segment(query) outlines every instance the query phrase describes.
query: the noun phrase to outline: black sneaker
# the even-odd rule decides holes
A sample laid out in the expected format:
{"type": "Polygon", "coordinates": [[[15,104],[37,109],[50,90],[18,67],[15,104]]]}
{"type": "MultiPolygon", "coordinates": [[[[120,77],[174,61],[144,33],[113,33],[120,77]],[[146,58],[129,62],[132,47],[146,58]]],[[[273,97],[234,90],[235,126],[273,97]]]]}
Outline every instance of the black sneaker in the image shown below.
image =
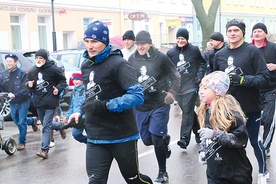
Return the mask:
{"type": "Polygon", "coordinates": [[[187,145],[184,139],[180,139],[177,143],[177,145],[181,146],[180,147],[180,148],[187,149],[187,145]]]}
{"type": "Polygon", "coordinates": [[[169,177],[168,178],[168,173],[166,172],[159,172],[158,176],[155,180],[154,182],[159,183],[163,183],[167,181],[168,181],[169,177]]]}
{"type": "Polygon", "coordinates": [[[170,139],[171,139],[170,135],[167,135],[163,137],[163,140],[166,147],[166,158],[169,158],[171,154],[171,150],[169,145],[170,143],[170,139]]]}
{"type": "Polygon", "coordinates": [[[201,143],[200,137],[199,134],[195,134],[195,140],[197,144],[201,143]]]}

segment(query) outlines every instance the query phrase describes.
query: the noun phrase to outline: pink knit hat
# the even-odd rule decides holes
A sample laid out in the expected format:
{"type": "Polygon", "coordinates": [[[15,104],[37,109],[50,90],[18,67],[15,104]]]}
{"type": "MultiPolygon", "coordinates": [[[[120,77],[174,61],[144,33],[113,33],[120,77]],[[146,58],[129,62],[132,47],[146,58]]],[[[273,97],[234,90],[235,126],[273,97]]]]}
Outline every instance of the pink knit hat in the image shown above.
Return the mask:
{"type": "Polygon", "coordinates": [[[206,85],[206,86],[214,91],[221,96],[224,96],[227,92],[229,88],[230,84],[230,80],[228,74],[224,72],[220,71],[216,71],[212,73],[211,73],[204,77],[204,79],[202,81],[202,85],[206,85]]]}

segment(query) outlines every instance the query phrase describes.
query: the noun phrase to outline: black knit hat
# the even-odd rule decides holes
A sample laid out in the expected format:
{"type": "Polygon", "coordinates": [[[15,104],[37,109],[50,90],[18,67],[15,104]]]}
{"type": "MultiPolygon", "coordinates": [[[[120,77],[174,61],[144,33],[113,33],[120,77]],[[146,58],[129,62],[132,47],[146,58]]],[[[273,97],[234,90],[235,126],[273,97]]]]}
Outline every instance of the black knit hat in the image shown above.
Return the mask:
{"type": "Polygon", "coordinates": [[[129,30],[125,32],[122,38],[122,40],[128,39],[131,40],[135,41],[135,36],[133,31],[131,30],[129,30]]]}
{"type": "Polygon", "coordinates": [[[44,58],[46,61],[48,59],[48,55],[46,50],[42,49],[39,49],[37,52],[36,50],[35,57],[40,56],[44,58]]]}
{"type": "Polygon", "coordinates": [[[176,38],[180,37],[184,37],[188,42],[189,39],[189,33],[187,29],[183,28],[179,28],[176,34],[176,38]]]}
{"type": "Polygon", "coordinates": [[[224,42],[224,38],[222,34],[219,32],[215,32],[210,35],[210,39],[218,41],[224,42]]]}
{"type": "Polygon", "coordinates": [[[255,29],[261,29],[267,34],[268,34],[266,25],[262,23],[258,23],[254,25],[252,29],[252,33],[255,29]]]}
{"type": "Polygon", "coordinates": [[[152,40],[149,32],[144,30],[143,30],[139,32],[138,32],[136,36],[135,42],[136,44],[143,43],[141,44],[146,43],[152,44],[152,40]]]}

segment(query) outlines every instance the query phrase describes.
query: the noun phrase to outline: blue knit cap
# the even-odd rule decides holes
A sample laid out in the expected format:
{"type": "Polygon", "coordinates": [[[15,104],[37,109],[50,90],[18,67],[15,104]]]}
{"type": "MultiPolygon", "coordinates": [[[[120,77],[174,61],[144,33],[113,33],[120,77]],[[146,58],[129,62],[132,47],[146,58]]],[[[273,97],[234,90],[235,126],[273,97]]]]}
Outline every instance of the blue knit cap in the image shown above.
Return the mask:
{"type": "Polygon", "coordinates": [[[84,39],[89,38],[100,41],[101,42],[105,44],[105,45],[109,45],[109,31],[108,26],[103,23],[100,21],[96,21],[91,23],[87,26],[87,28],[84,33],[84,39]]]}

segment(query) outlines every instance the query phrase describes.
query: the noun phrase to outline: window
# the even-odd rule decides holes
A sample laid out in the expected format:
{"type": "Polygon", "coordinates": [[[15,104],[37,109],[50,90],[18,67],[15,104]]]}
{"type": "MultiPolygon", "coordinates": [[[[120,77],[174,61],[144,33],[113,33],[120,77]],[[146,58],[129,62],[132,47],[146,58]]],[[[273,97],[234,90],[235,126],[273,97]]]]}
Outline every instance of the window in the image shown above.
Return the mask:
{"type": "Polygon", "coordinates": [[[87,26],[93,21],[93,18],[83,18],[84,31],[85,29],[86,31],[87,26]]]}
{"type": "Polygon", "coordinates": [[[45,17],[38,17],[38,29],[39,43],[39,47],[42,48],[46,49],[47,47],[47,32],[46,28],[45,17]]]}
{"type": "Polygon", "coordinates": [[[11,32],[12,44],[12,48],[15,49],[22,49],[21,31],[20,27],[19,16],[10,16],[11,32]]]}

